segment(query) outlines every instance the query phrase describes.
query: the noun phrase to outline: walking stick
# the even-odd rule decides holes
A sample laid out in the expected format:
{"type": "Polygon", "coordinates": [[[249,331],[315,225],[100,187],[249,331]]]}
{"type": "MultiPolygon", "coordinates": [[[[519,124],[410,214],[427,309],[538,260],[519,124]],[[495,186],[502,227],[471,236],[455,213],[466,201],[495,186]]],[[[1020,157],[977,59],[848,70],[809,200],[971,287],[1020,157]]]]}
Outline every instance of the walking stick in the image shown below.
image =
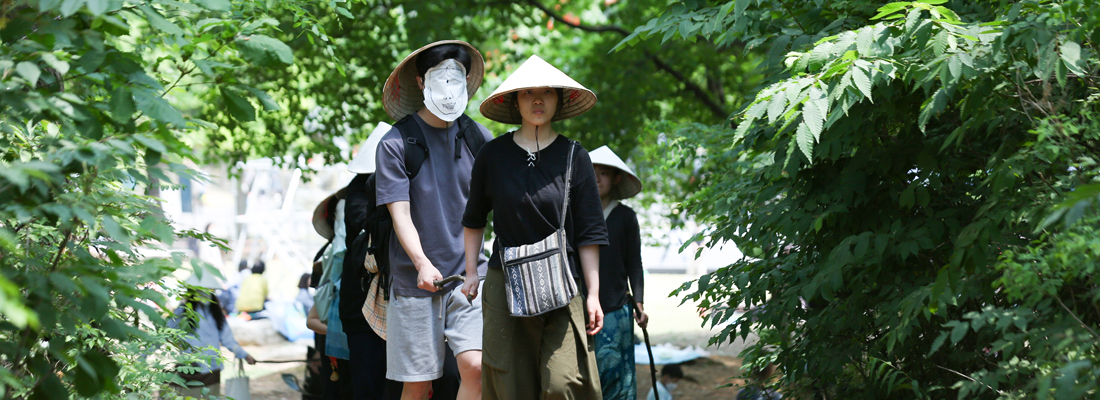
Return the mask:
{"type": "MultiPolygon", "coordinates": [[[[647,329],[644,327],[640,327],[642,330],[651,369],[651,377],[655,400],[660,400],[660,395],[657,389],[657,376],[653,354],[647,329]]],[[[636,302],[635,302],[631,293],[627,293],[628,300],[637,316],[642,312],[639,310],[636,302]]]]}

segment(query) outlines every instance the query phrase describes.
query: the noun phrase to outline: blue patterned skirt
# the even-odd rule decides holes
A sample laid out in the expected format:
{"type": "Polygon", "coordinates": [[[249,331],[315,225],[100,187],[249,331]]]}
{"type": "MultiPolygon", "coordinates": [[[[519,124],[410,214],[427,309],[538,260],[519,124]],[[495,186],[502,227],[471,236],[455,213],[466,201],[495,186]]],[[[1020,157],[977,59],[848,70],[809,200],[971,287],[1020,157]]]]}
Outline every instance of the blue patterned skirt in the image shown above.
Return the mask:
{"type": "Polygon", "coordinates": [[[596,357],[603,394],[603,400],[635,400],[637,396],[636,372],[634,350],[633,319],[631,305],[628,304],[620,308],[606,313],[604,317],[604,325],[602,330],[596,334],[596,357]]]}

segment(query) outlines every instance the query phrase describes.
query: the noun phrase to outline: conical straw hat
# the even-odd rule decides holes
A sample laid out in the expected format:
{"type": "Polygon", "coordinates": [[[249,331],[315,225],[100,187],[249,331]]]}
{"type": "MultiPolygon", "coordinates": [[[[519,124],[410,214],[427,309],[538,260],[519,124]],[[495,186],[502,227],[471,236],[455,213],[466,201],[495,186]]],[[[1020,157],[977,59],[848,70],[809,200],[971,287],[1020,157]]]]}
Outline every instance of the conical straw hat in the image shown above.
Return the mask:
{"type": "Polygon", "coordinates": [[[327,204],[331,201],[338,201],[346,197],[346,187],[340,189],[335,193],[327,197],[316,206],[312,216],[312,223],[316,232],[326,239],[330,240],[333,239],[335,235],[334,226],[328,222],[326,218],[327,210],[327,204]]]}
{"type": "Polygon", "coordinates": [[[429,48],[446,44],[457,44],[465,47],[471,58],[471,66],[468,72],[467,87],[468,96],[472,99],[482,82],[484,73],[484,60],[480,52],[468,43],[458,40],[446,40],[432,43],[418,49],[406,57],[395,69],[388,78],[384,87],[383,105],[388,115],[398,121],[406,116],[419,110],[424,107],[423,93],[416,81],[417,75],[415,60],[418,55],[429,48]]]}
{"type": "Polygon", "coordinates": [[[371,174],[375,172],[376,166],[376,156],[377,148],[383,136],[389,132],[392,128],[390,124],[380,121],[364,143],[360,147],[356,155],[347,167],[349,171],[358,174],[371,174]]]}
{"type": "Polygon", "coordinates": [[[487,118],[501,123],[518,125],[522,123],[522,118],[515,105],[506,99],[506,95],[526,88],[549,87],[563,89],[562,105],[553,116],[552,121],[564,120],[584,113],[593,107],[597,100],[594,93],[581,85],[561,71],[536,55],[532,55],[489,96],[480,106],[480,112],[487,118]]]}
{"type": "Polygon", "coordinates": [[[590,158],[593,165],[602,165],[616,168],[624,172],[625,175],[622,180],[611,188],[609,195],[613,200],[619,200],[632,197],[641,191],[641,184],[640,180],[634,172],[609,148],[605,145],[598,148],[590,152],[590,158]]]}

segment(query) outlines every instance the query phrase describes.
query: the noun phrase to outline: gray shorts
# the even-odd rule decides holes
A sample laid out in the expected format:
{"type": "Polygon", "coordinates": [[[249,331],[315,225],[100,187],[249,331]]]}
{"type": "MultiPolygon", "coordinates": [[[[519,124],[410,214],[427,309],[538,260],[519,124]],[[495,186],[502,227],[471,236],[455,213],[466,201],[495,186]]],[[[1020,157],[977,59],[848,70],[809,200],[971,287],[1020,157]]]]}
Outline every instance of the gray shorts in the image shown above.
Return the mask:
{"type": "MultiPolygon", "coordinates": [[[[404,382],[421,382],[434,380],[442,376],[445,350],[444,337],[455,355],[472,350],[482,351],[482,335],[483,327],[481,294],[471,304],[461,292],[462,285],[456,285],[450,292],[430,297],[409,297],[393,294],[387,308],[387,379],[404,382]]],[[[479,294],[484,283],[480,281],[479,294]]]]}

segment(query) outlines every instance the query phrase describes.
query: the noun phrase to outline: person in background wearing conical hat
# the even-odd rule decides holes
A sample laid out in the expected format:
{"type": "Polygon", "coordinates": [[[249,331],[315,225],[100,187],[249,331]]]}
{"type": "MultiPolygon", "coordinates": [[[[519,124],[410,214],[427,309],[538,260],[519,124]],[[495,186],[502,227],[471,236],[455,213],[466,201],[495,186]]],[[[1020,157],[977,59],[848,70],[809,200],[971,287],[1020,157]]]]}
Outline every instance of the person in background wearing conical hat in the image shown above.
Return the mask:
{"type": "MultiPolygon", "coordinates": [[[[481,399],[482,314],[480,301],[467,300],[460,292],[461,286],[454,282],[437,289],[434,282],[463,273],[464,251],[460,221],[469,191],[469,182],[476,153],[470,141],[485,143],[493,138],[488,130],[464,115],[468,101],[480,86],[484,71],[484,61],[477,50],[465,42],[453,40],[433,43],[416,50],[400,63],[387,80],[383,95],[384,108],[397,122],[392,130],[384,136],[377,151],[376,206],[386,206],[393,220],[394,233],[388,248],[391,278],[390,299],[387,309],[387,379],[404,382],[402,400],[426,400],[433,387],[431,382],[444,374],[446,346],[450,347],[456,357],[461,378],[457,400],[481,399]],[[420,146],[425,157],[414,173],[405,157],[420,146]],[[414,139],[418,131],[425,143],[414,139]]],[[[479,271],[475,270],[465,275],[466,282],[476,285],[480,279],[479,271]]]]}
{"type": "Polygon", "coordinates": [[[323,293],[332,294],[343,264],[334,262],[344,255],[343,238],[346,233],[342,219],[345,211],[347,187],[345,187],[321,201],[315,208],[312,219],[313,226],[318,234],[328,241],[314,258],[319,265],[316,283],[317,291],[314,304],[307,314],[307,327],[314,331],[315,346],[326,360],[322,361],[318,372],[323,378],[319,394],[324,399],[351,399],[354,389],[348,352],[341,350],[348,347],[348,340],[341,327],[332,326],[333,332],[330,339],[328,320],[332,317],[335,300],[323,293]]]}
{"type": "Polygon", "coordinates": [[[619,201],[633,196],[640,192],[641,184],[635,173],[606,145],[590,152],[596,176],[603,213],[608,231],[609,245],[600,249],[600,303],[605,312],[604,329],[595,336],[597,361],[604,399],[636,399],[637,391],[632,314],[642,328],[647,327],[648,317],[644,312],[642,301],[644,288],[641,249],[640,231],[636,213],[629,207],[619,201]],[[640,313],[634,315],[630,298],[635,302],[640,313]]]}
{"type": "MultiPolygon", "coordinates": [[[[496,243],[484,285],[483,297],[486,345],[482,373],[484,399],[599,399],[601,395],[595,356],[589,345],[590,337],[600,331],[604,316],[599,301],[599,247],[608,243],[594,172],[588,153],[580,145],[555,131],[552,122],[576,116],[590,109],[596,101],[595,94],[537,56],[532,56],[481,104],[480,110],[485,117],[504,123],[520,125],[519,129],[501,136],[486,144],[475,161],[468,202],[462,222],[465,227],[466,265],[469,274],[476,266],[488,213],[492,211],[496,243]],[[507,304],[500,249],[539,242],[561,228],[566,231],[569,266],[580,290],[568,306],[552,310],[536,317],[512,317],[507,304]],[[573,168],[570,180],[567,218],[561,219],[570,153],[573,168]]],[[[468,281],[462,290],[470,296],[477,296],[479,288],[468,281]]]]}

